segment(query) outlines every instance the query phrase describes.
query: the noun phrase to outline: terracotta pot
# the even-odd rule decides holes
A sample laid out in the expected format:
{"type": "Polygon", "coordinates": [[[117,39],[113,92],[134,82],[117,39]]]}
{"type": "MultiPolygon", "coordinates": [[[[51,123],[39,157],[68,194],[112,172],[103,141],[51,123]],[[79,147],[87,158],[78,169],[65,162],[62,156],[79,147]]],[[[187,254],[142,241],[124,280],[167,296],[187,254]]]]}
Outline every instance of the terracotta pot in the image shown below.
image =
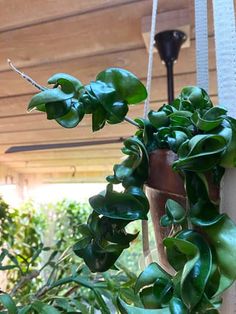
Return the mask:
{"type": "MultiPolygon", "coordinates": [[[[149,155],[149,165],[150,163],[149,177],[146,183],[146,191],[150,202],[152,217],[152,219],[158,219],[165,214],[165,205],[166,201],[170,198],[180,203],[185,207],[186,199],[186,195],[183,180],[180,175],[172,170],[172,166],[173,162],[177,159],[177,155],[173,152],[169,150],[165,149],[160,149],[153,152],[149,155]]],[[[161,228],[162,236],[166,236],[168,232],[167,228],[161,228]]]]}
{"type": "MultiPolygon", "coordinates": [[[[173,152],[167,149],[160,149],[152,152],[149,156],[150,169],[149,170],[149,177],[146,183],[146,193],[149,200],[151,216],[153,224],[158,256],[159,261],[166,270],[169,270],[170,266],[167,260],[162,242],[164,237],[168,236],[170,229],[161,227],[159,222],[161,217],[165,214],[165,204],[168,199],[172,199],[180,203],[185,209],[186,205],[186,195],[184,187],[184,182],[180,175],[172,170],[172,164],[177,159],[177,155],[173,152]]],[[[219,189],[214,185],[213,185],[211,176],[208,173],[207,178],[209,186],[210,196],[214,201],[219,200],[219,189]]]]}

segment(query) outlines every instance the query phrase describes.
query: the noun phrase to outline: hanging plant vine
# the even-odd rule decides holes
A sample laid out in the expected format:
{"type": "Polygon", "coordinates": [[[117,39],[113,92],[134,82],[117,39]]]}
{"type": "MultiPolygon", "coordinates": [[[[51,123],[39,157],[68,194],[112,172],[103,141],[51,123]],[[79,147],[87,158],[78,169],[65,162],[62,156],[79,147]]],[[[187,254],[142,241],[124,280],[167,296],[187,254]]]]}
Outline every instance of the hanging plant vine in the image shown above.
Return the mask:
{"type": "Polygon", "coordinates": [[[236,166],[236,120],[227,115],[227,110],[222,107],[214,107],[208,95],[203,89],[192,86],[183,88],[179,96],[170,104],[166,104],[156,111],[150,110],[147,119],[132,120],[126,116],[130,105],[142,102],[147,96],[146,89],[136,76],[126,70],[117,68],[110,68],[97,75],[96,80],[85,86],[75,77],[62,73],[52,76],[48,81],[54,88],[40,87],[41,92],[33,96],[27,110],[37,110],[46,113],[47,119],[54,120],[66,129],[76,127],[87,114],[92,116],[92,131],[98,131],[108,124],[117,124],[126,120],[137,127],[136,134],[125,140],[122,151],[126,156],[125,160],[114,166],[112,175],[107,177],[108,184],[106,190],[89,199],[92,211],[86,224],[78,225],[78,231],[81,235],[80,240],[73,247],[75,254],[82,258],[92,272],[103,272],[114,266],[116,261],[124,249],[128,248],[130,244],[138,235],[126,233],[126,226],[136,220],[146,220],[149,209],[149,203],[143,189],[149,174],[149,154],[156,149],[170,149],[177,155],[177,159],[173,164],[173,171],[179,172],[183,178],[187,197],[188,209],[170,198],[166,204],[166,213],[160,220],[162,226],[167,228],[171,226],[175,233],[163,240],[169,264],[174,270],[174,274],[167,273],[159,263],[151,263],[140,275],[135,286],[135,293],[139,293],[144,308],[136,308],[119,299],[118,302],[121,313],[169,313],[174,314],[197,313],[218,313],[222,293],[236,280],[236,224],[226,215],[219,212],[219,203],[211,199],[209,192],[208,177],[212,176],[215,185],[219,186],[225,168],[236,166]],[[113,187],[118,184],[123,186],[123,192],[116,192],[113,187]]]}

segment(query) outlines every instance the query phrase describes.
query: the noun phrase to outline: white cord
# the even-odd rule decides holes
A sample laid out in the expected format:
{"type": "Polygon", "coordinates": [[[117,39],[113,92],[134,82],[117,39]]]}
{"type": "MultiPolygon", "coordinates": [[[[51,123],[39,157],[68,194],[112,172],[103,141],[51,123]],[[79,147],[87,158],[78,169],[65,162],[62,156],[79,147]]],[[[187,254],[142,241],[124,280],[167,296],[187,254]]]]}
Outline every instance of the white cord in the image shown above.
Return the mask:
{"type": "MultiPolygon", "coordinates": [[[[156,20],[157,14],[158,0],[153,0],[152,13],[151,30],[150,34],[149,53],[148,65],[147,78],[146,87],[148,95],[144,105],[144,112],[143,116],[146,120],[149,110],[150,97],[151,89],[152,75],[153,61],[153,57],[154,39],[156,28],[156,20]]],[[[144,259],[146,258],[150,260],[146,261],[147,262],[151,262],[152,260],[149,243],[149,236],[148,223],[146,220],[142,220],[142,242],[144,259]]]]}
{"type": "Polygon", "coordinates": [[[157,14],[158,0],[153,0],[152,12],[151,31],[150,35],[149,52],[148,66],[147,77],[146,87],[148,95],[144,105],[144,118],[147,118],[148,113],[149,109],[150,98],[151,90],[152,77],[153,61],[153,55],[154,43],[154,39],[156,28],[156,20],[157,14]]]}
{"type": "Polygon", "coordinates": [[[208,31],[207,0],[195,0],[195,27],[196,49],[196,67],[197,85],[202,88],[204,88],[208,93],[209,85],[209,77],[208,54],[208,31]]]}

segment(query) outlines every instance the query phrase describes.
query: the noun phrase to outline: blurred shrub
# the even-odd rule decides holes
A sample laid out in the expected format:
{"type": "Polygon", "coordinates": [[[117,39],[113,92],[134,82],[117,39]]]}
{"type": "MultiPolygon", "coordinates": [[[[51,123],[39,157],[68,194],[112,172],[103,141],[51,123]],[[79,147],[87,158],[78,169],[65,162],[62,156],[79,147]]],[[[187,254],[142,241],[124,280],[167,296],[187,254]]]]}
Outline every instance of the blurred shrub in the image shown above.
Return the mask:
{"type": "MultiPolygon", "coordinates": [[[[48,314],[63,313],[80,313],[84,314],[91,313],[118,313],[116,299],[118,295],[128,302],[133,302],[140,306],[139,298],[134,294],[133,286],[137,278],[134,272],[128,270],[128,265],[132,265],[131,269],[139,270],[137,266],[140,241],[134,242],[133,252],[124,256],[123,263],[117,264],[115,269],[102,273],[92,274],[82,260],[73,254],[71,247],[79,236],[77,232],[77,226],[85,221],[90,207],[86,204],[82,204],[72,201],[64,200],[55,204],[45,204],[37,207],[32,202],[28,202],[18,209],[11,209],[0,197],[0,271],[7,274],[8,284],[5,291],[4,298],[9,298],[7,303],[1,302],[2,295],[0,293],[0,313],[8,313],[6,304],[14,304],[20,313],[44,313],[48,314]]],[[[134,223],[133,228],[137,228],[134,223]]]]}

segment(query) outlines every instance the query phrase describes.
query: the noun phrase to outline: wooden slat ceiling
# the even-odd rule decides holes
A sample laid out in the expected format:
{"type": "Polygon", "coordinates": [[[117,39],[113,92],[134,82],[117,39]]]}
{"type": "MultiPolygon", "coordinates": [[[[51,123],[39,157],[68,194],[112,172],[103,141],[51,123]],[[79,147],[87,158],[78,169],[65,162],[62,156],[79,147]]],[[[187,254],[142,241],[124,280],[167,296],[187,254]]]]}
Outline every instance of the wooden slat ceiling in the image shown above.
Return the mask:
{"type": "MultiPolygon", "coordinates": [[[[44,115],[39,113],[26,114],[26,109],[28,101],[35,90],[31,85],[19,78],[16,74],[9,70],[6,60],[10,58],[24,72],[36,79],[40,84],[45,85],[49,76],[57,72],[67,72],[77,77],[85,83],[94,78],[99,71],[111,66],[123,67],[133,72],[145,82],[146,76],[148,56],[141,33],[141,23],[142,17],[151,15],[152,5],[152,0],[39,0],[0,0],[0,165],[0,175],[2,182],[9,173],[31,175],[35,173],[43,180],[50,181],[102,181],[106,175],[111,173],[113,164],[119,162],[121,155],[120,150],[121,144],[114,144],[99,146],[8,154],[3,153],[10,146],[48,143],[71,142],[96,139],[127,137],[134,132],[134,127],[125,123],[120,125],[108,126],[99,132],[91,133],[91,122],[89,118],[84,119],[80,127],[70,130],[63,129],[55,122],[47,121],[44,115]]],[[[175,93],[179,92],[182,86],[195,84],[195,49],[193,0],[159,0],[159,13],[180,9],[189,8],[191,16],[191,46],[182,50],[178,62],[175,67],[175,93]]],[[[166,84],[165,69],[156,53],[154,63],[154,73],[151,98],[152,107],[156,108],[166,100],[166,84]]],[[[213,8],[209,7],[209,61],[211,82],[210,87],[210,93],[215,99],[217,94],[215,64],[212,13],[213,8]]],[[[131,108],[129,115],[133,117],[142,115],[143,108],[141,104],[131,108]]]]}

